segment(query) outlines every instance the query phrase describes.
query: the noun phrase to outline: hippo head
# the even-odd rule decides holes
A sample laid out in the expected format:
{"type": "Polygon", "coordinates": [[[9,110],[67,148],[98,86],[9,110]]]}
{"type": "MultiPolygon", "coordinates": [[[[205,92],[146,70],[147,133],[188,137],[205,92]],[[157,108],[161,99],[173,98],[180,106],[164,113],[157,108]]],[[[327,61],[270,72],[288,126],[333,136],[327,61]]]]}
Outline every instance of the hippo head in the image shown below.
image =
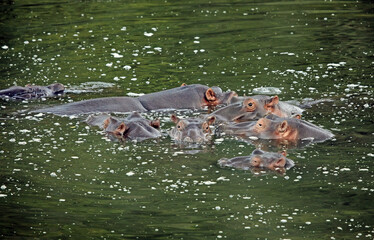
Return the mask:
{"type": "Polygon", "coordinates": [[[170,136],[176,140],[180,142],[199,143],[205,142],[211,140],[211,136],[212,132],[210,126],[215,120],[214,116],[209,117],[205,120],[197,118],[180,119],[175,114],[171,115],[171,119],[176,125],[170,132],[170,136]]]}
{"type": "Polygon", "coordinates": [[[306,141],[306,140],[310,141],[319,142],[324,141],[335,136],[332,133],[313,124],[295,117],[296,118],[283,118],[273,115],[269,115],[264,118],[259,119],[256,123],[251,124],[248,128],[247,132],[247,136],[255,136],[259,138],[266,139],[277,139],[291,141],[297,141],[301,140],[306,141]]]}
{"type": "Polygon", "coordinates": [[[251,167],[266,168],[271,170],[275,170],[277,168],[286,168],[288,169],[294,166],[294,162],[286,157],[287,155],[285,151],[284,151],[280,153],[271,152],[267,152],[257,149],[252,152],[252,153],[250,157],[250,163],[251,167]]]}
{"type": "Polygon", "coordinates": [[[252,124],[251,125],[248,130],[249,135],[264,139],[286,139],[285,136],[286,136],[291,139],[288,140],[293,140],[297,138],[292,136],[290,136],[295,134],[295,132],[290,129],[288,125],[288,121],[287,120],[279,121],[279,117],[272,115],[267,116],[269,117],[261,118],[256,122],[252,124]],[[293,139],[292,139],[289,137],[293,137],[293,139]]]}
{"type": "Polygon", "coordinates": [[[222,104],[226,104],[231,101],[231,98],[238,95],[236,93],[231,91],[229,92],[223,92],[221,88],[219,87],[214,86],[212,87],[207,89],[204,94],[204,99],[203,97],[204,104],[202,105],[211,106],[216,106],[222,104]]]}
{"type": "Polygon", "coordinates": [[[243,122],[258,119],[266,115],[270,112],[278,111],[276,107],[279,101],[278,96],[271,97],[265,96],[255,96],[247,98],[222,108],[214,112],[213,114],[216,115],[219,120],[226,121],[243,122]]]}
{"type": "Polygon", "coordinates": [[[218,161],[219,165],[223,167],[231,167],[244,170],[253,169],[270,169],[268,170],[288,169],[294,166],[294,162],[286,157],[286,152],[277,153],[275,152],[266,152],[259,149],[255,149],[250,156],[245,156],[237,157],[230,159],[223,158],[218,161]]]}
{"type": "Polygon", "coordinates": [[[137,140],[141,141],[147,139],[152,138],[156,138],[162,136],[158,129],[160,128],[160,120],[154,120],[152,121],[142,118],[139,113],[133,113],[125,119],[119,119],[112,117],[106,119],[103,124],[103,128],[110,138],[115,138],[122,141],[126,139],[137,140]]]}
{"type": "Polygon", "coordinates": [[[53,94],[58,95],[58,94],[62,94],[64,92],[65,88],[63,84],[57,83],[53,83],[55,84],[52,84],[46,87],[52,90],[53,94]]]}

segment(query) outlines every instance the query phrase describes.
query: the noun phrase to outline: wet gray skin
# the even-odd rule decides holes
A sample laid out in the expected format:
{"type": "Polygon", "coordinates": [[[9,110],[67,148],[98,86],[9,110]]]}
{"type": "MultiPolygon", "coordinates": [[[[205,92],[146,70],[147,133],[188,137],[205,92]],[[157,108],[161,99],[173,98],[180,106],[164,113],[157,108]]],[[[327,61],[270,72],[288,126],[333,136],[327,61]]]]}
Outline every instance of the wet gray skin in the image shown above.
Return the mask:
{"type": "Polygon", "coordinates": [[[31,85],[29,84],[24,87],[18,86],[14,86],[7,89],[0,90],[0,98],[4,99],[19,100],[29,100],[41,98],[46,97],[54,97],[63,94],[65,89],[64,85],[63,85],[59,83],[55,83],[47,86],[43,86],[31,85]]]}
{"type": "Polygon", "coordinates": [[[199,84],[194,84],[190,85],[183,85],[183,86],[167,90],[148,94],[139,97],[139,100],[144,107],[148,110],[169,109],[200,109],[205,106],[216,106],[222,104],[226,104],[230,101],[233,96],[237,96],[235,92],[222,92],[222,89],[218,87],[212,87],[210,88],[207,86],[199,84]]]}
{"type": "Polygon", "coordinates": [[[262,118],[255,122],[251,122],[232,124],[227,125],[222,127],[227,134],[240,135],[260,138],[261,139],[277,139],[291,141],[303,140],[307,140],[315,142],[321,142],[330,139],[335,136],[330,132],[315,125],[306,121],[295,118],[282,118],[272,114],[264,118],[262,118]]]}
{"type": "Polygon", "coordinates": [[[209,126],[215,122],[215,116],[206,118],[208,119],[193,118],[181,119],[176,116],[175,114],[171,115],[171,120],[176,124],[174,128],[168,134],[175,140],[179,142],[196,143],[201,143],[206,142],[211,140],[212,136],[212,132],[209,126]]]}
{"type": "Polygon", "coordinates": [[[275,170],[278,168],[285,169],[287,170],[291,168],[295,165],[293,160],[286,158],[286,152],[279,153],[273,152],[266,152],[259,149],[255,149],[250,156],[243,156],[231,158],[232,159],[223,158],[218,161],[218,164],[222,167],[229,167],[238,169],[247,170],[253,168],[262,168],[271,170],[275,170]]]}
{"type": "Polygon", "coordinates": [[[192,84],[154,93],[147,94],[137,98],[125,97],[116,97],[100,98],[71,103],[38,110],[33,112],[41,112],[52,113],[58,115],[74,115],[81,114],[105,112],[109,113],[114,112],[130,112],[135,111],[140,112],[144,112],[152,110],[169,109],[199,109],[205,106],[214,106],[227,103],[236,94],[233,92],[224,92],[218,87],[214,87],[210,88],[206,86],[198,84],[192,84]]]}
{"type": "Polygon", "coordinates": [[[216,116],[218,122],[242,122],[256,120],[265,116],[270,113],[277,115],[281,117],[287,117],[300,116],[303,111],[302,109],[296,106],[283,102],[279,101],[278,95],[273,97],[262,95],[258,95],[250,97],[233,97],[231,101],[233,103],[215,111],[211,115],[216,116]]]}
{"type": "Polygon", "coordinates": [[[72,115],[85,114],[107,112],[107,113],[118,112],[131,112],[135,111],[139,112],[143,112],[147,111],[141,104],[137,98],[127,97],[109,97],[105,98],[101,98],[86,100],[55,106],[34,111],[34,112],[38,112],[51,113],[57,115],[72,115]]]}
{"type": "Polygon", "coordinates": [[[93,126],[97,126],[102,129],[107,133],[109,138],[118,140],[123,141],[127,139],[132,140],[142,141],[148,139],[161,137],[161,134],[159,130],[160,126],[159,120],[152,121],[144,118],[138,113],[134,112],[126,118],[116,118],[106,114],[93,115],[89,116],[86,120],[87,124],[93,126]]]}

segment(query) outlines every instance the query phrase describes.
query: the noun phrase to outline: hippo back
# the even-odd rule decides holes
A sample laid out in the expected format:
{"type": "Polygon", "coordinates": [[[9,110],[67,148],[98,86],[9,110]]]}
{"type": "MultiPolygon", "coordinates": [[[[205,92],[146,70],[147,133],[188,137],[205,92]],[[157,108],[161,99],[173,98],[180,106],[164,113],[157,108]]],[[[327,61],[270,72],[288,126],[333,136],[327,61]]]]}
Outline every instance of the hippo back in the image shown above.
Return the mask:
{"type": "Polygon", "coordinates": [[[145,109],[149,110],[166,109],[198,109],[202,107],[203,103],[204,94],[208,87],[204,85],[195,84],[191,85],[188,85],[162,91],[148,94],[139,97],[139,102],[143,105],[145,109]]]}
{"type": "Polygon", "coordinates": [[[35,111],[35,112],[39,112],[52,113],[58,115],[72,115],[93,113],[104,112],[131,112],[133,111],[144,112],[147,110],[142,106],[137,98],[125,97],[110,97],[106,98],[101,98],[81,101],[62,105],[56,106],[35,111]]]}

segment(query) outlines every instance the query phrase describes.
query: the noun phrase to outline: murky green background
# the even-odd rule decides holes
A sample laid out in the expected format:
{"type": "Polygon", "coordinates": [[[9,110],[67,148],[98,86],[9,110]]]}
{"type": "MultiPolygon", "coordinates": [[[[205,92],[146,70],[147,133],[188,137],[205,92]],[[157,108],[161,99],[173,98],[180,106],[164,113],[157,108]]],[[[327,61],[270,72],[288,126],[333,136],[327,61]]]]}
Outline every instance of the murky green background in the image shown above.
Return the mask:
{"type": "Polygon", "coordinates": [[[56,82],[64,83],[72,92],[63,98],[23,102],[1,102],[0,121],[0,238],[88,239],[92,238],[163,239],[373,239],[374,233],[374,153],[373,132],[374,6],[371,1],[97,1],[68,1],[30,0],[26,1],[1,1],[0,6],[0,88],[31,83],[44,85],[56,82]],[[164,136],[161,140],[121,145],[107,140],[98,129],[87,127],[80,119],[31,114],[27,111],[55,104],[98,97],[126,95],[130,93],[149,93],[178,86],[182,83],[200,83],[248,95],[257,87],[276,87],[282,90],[280,98],[284,100],[331,98],[334,102],[315,106],[307,111],[304,118],[332,131],[337,137],[333,140],[287,151],[297,165],[283,176],[275,174],[256,175],[248,171],[221,169],[216,163],[219,158],[250,154],[256,148],[247,141],[226,137],[207,145],[191,149],[174,143],[166,134],[170,126],[167,113],[152,113],[144,116],[161,118],[164,136]],[[91,88],[81,84],[102,81],[100,88],[91,88]],[[92,92],[73,91],[82,88],[92,92]]]}

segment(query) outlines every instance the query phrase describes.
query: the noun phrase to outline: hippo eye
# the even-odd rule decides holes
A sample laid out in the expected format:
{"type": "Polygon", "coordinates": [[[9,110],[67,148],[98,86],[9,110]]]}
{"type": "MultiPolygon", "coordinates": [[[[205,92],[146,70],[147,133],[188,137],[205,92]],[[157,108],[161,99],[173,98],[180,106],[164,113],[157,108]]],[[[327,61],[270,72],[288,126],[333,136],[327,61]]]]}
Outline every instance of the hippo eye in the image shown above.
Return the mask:
{"type": "Polygon", "coordinates": [[[247,105],[244,106],[246,106],[246,110],[250,112],[252,112],[256,110],[256,105],[253,99],[249,99],[245,102],[243,103],[247,105]]]}
{"type": "Polygon", "coordinates": [[[183,129],[183,125],[184,124],[180,123],[177,125],[177,129],[181,131],[183,129]]]}
{"type": "Polygon", "coordinates": [[[257,125],[261,127],[263,125],[261,123],[257,123],[259,124],[257,125]]]}

